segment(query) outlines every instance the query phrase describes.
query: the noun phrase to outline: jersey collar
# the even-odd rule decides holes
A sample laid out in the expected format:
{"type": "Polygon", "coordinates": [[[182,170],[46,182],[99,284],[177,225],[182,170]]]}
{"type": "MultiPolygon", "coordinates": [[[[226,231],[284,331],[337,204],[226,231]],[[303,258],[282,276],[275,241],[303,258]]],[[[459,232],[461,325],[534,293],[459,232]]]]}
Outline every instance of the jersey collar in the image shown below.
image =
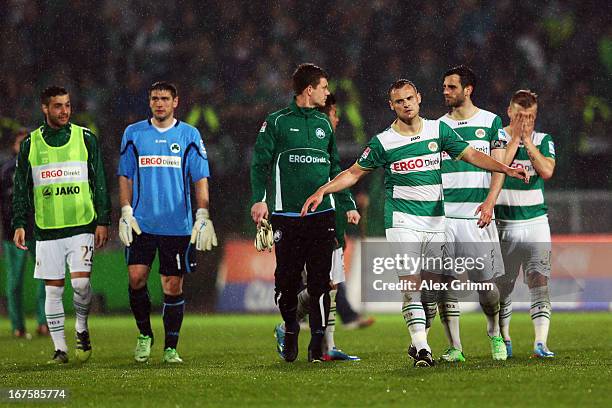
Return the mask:
{"type": "MultiPolygon", "coordinates": [[[[175,118],[176,120],[176,122],[173,127],[178,127],[178,126],[181,121],[179,119],[175,118]]],[[[151,119],[152,118],[149,118],[147,119],[148,125],[153,127],[153,125],[151,119]]]]}
{"type": "Polygon", "coordinates": [[[293,112],[298,115],[301,116],[307,117],[314,116],[318,109],[314,108],[306,108],[298,107],[294,99],[290,104],[289,106],[292,111],[293,112]]]}

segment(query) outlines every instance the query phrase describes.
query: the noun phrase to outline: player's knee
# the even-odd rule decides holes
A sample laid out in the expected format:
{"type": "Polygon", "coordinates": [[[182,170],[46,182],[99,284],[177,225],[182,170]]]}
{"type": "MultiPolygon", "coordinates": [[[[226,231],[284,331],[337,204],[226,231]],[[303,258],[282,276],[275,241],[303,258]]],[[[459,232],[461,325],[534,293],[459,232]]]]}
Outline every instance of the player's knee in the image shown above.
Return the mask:
{"type": "Polygon", "coordinates": [[[178,277],[167,277],[162,281],[163,291],[165,295],[176,296],[182,294],[182,280],[178,277]]]}
{"type": "Polygon", "coordinates": [[[496,280],[496,285],[498,289],[500,295],[500,299],[504,299],[508,297],[509,297],[513,290],[515,285],[515,280],[509,278],[503,277],[500,278],[496,280]]]}
{"type": "Polygon", "coordinates": [[[147,281],[147,277],[146,274],[132,273],[130,273],[129,278],[129,286],[133,289],[138,290],[136,289],[140,289],[145,286],[147,281]]]}
{"type": "Polygon", "coordinates": [[[78,295],[84,297],[89,293],[91,289],[91,285],[90,280],[89,278],[74,278],[72,279],[71,280],[71,284],[74,292],[78,295]]]}
{"type": "Polygon", "coordinates": [[[307,290],[309,295],[314,298],[318,298],[322,295],[329,292],[330,290],[330,286],[329,288],[328,282],[322,283],[312,282],[308,285],[307,290]]]}
{"type": "Polygon", "coordinates": [[[500,293],[496,285],[491,285],[493,286],[489,289],[478,290],[479,298],[481,304],[491,305],[495,305],[499,303],[500,297],[500,293]]]}
{"type": "Polygon", "coordinates": [[[64,290],[64,286],[58,286],[46,285],[45,288],[46,299],[49,301],[53,301],[56,300],[61,302],[64,290]]]}
{"type": "Polygon", "coordinates": [[[295,296],[299,293],[301,284],[300,280],[290,279],[287,277],[283,278],[276,278],[275,288],[277,293],[282,293],[288,295],[295,296]]]}
{"type": "Polygon", "coordinates": [[[548,285],[548,277],[537,272],[532,272],[527,275],[527,279],[528,287],[531,288],[539,287],[548,285]]]}

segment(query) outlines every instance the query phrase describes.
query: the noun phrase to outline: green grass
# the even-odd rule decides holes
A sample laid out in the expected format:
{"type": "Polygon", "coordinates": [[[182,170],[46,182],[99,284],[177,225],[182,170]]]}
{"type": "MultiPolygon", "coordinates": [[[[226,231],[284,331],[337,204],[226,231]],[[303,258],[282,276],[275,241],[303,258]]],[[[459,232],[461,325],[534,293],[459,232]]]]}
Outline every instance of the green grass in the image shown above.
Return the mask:
{"type": "MultiPolygon", "coordinates": [[[[379,316],[372,328],[356,331],[336,330],[336,341],[344,350],[362,357],[362,362],[311,364],[305,362],[308,334],[305,330],[300,337],[300,354],[296,363],[288,364],[278,358],[272,333],[277,316],[233,315],[187,316],[183,325],[179,349],[186,364],[170,367],[161,364],[163,332],[159,315],[154,316],[154,329],[157,335],[150,364],[140,365],[132,361],[136,337],[135,324],[130,316],[112,317],[93,316],[90,321],[94,351],[92,359],[81,367],[73,361],[64,366],[50,366],[43,363],[52,355],[51,339],[16,340],[10,337],[7,321],[0,322],[0,388],[65,388],[69,390],[69,399],[61,404],[72,406],[118,407],[269,406],[402,406],[406,407],[511,406],[610,406],[612,367],[612,315],[608,313],[554,313],[549,344],[558,357],[547,361],[530,359],[533,329],[527,313],[514,313],[512,330],[515,358],[506,362],[493,362],[490,357],[484,319],[480,314],[465,314],[462,318],[462,340],[468,361],[459,366],[441,365],[434,368],[413,368],[406,354],[408,333],[399,314],[379,316]]],[[[429,337],[436,356],[445,345],[441,328],[437,320],[429,337]]],[[[66,323],[71,359],[74,345],[73,320],[66,323]]]]}

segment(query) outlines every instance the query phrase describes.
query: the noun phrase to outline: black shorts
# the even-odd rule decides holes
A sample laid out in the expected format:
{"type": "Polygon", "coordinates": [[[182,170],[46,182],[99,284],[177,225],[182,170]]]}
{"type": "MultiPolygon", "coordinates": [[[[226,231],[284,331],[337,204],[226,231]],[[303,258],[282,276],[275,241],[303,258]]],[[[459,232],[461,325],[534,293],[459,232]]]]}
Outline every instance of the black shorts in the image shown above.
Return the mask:
{"type": "Polygon", "coordinates": [[[160,267],[159,274],[167,276],[179,276],[194,271],[196,266],[195,247],[190,244],[190,236],[172,236],[148,234],[143,232],[140,236],[134,233],[134,239],[130,247],[126,247],[126,259],[128,265],[144,265],[151,266],[155,258],[156,252],[159,252],[160,267]]]}

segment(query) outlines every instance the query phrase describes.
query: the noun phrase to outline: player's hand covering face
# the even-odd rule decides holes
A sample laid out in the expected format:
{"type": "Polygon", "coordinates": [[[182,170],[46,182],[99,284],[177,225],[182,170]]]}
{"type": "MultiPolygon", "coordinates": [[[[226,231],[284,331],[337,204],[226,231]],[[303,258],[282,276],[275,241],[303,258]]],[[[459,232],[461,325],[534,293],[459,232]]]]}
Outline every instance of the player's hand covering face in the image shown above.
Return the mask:
{"type": "Polygon", "coordinates": [[[190,242],[196,246],[196,250],[205,251],[211,251],[213,246],[217,247],[218,242],[212,221],[209,218],[209,213],[207,209],[201,208],[196,211],[196,217],[193,228],[190,242]]]}

